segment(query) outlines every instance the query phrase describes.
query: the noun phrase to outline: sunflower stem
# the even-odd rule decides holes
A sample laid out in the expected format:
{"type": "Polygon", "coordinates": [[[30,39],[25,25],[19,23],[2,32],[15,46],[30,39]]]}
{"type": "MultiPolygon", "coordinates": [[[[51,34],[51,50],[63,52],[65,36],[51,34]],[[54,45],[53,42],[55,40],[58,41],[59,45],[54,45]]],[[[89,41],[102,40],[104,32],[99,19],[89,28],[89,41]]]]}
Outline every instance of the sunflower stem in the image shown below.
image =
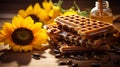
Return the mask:
{"type": "Polygon", "coordinates": [[[61,6],[63,2],[63,0],[59,0],[58,3],[54,3],[54,5],[61,7],[61,6]]]}
{"type": "Polygon", "coordinates": [[[74,4],[77,9],[77,12],[80,12],[81,11],[79,7],[76,3],[77,2],[73,1],[74,4]]]}

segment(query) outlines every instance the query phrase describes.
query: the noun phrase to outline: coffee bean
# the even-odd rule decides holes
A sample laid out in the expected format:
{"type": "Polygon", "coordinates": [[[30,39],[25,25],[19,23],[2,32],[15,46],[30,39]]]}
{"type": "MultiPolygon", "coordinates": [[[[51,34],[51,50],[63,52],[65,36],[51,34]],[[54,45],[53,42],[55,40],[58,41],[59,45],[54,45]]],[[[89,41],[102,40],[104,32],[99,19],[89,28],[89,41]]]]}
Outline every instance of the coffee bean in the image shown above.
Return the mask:
{"type": "Polygon", "coordinates": [[[38,53],[33,53],[32,56],[32,58],[37,59],[37,60],[40,59],[40,54],[38,53]]]}
{"type": "Polygon", "coordinates": [[[55,49],[53,50],[55,54],[57,54],[61,52],[57,49],[55,49]]]}
{"type": "Polygon", "coordinates": [[[39,57],[31,57],[37,60],[39,60],[41,58],[39,57]]]}
{"type": "Polygon", "coordinates": [[[115,64],[119,64],[120,63],[119,59],[114,59],[113,62],[115,64]]]}
{"type": "Polygon", "coordinates": [[[67,59],[66,64],[71,65],[72,64],[72,60],[68,60],[67,59]]]}
{"type": "Polygon", "coordinates": [[[58,61],[59,65],[66,65],[66,62],[64,61],[59,61],[59,63],[58,61]]]}
{"type": "Polygon", "coordinates": [[[74,63],[73,62],[72,67],[79,67],[78,64],[79,63],[74,63]]]}
{"type": "Polygon", "coordinates": [[[92,63],[92,65],[90,66],[95,67],[100,67],[100,64],[96,63],[92,63]]]}
{"type": "Polygon", "coordinates": [[[35,57],[40,57],[40,54],[38,53],[33,53],[32,55],[35,57]]]}
{"type": "Polygon", "coordinates": [[[56,54],[55,57],[57,58],[61,58],[63,56],[60,54],[56,54]]]}

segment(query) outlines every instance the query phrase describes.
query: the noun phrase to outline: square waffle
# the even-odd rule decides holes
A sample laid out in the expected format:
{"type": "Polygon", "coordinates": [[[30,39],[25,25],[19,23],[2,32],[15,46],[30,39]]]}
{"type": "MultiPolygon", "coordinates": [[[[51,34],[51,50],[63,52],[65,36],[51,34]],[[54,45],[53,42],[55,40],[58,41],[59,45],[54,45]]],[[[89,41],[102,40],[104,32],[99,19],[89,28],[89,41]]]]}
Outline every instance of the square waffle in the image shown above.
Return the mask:
{"type": "Polygon", "coordinates": [[[48,25],[47,30],[48,30],[48,34],[50,37],[50,41],[51,39],[52,43],[56,44],[57,47],[58,45],[61,52],[69,52],[74,51],[72,52],[83,51],[92,51],[90,50],[96,51],[96,50],[100,51],[105,50],[109,50],[110,47],[115,43],[117,38],[113,35],[118,32],[114,29],[112,24],[101,21],[99,21],[92,19],[84,17],[77,15],[72,15],[68,16],[60,16],[55,19],[55,22],[57,22],[57,25],[48,25]]]}
{"type": "Polygon", "coordinates": [[[50,38],[52,43],[55,44],[54,47],[55,45],[61,47],[59,48],[61,52],[67,53],[71,52],[75,52],[80,51],[78,52],[85,51],[109,51],[109,46],[114,43],[111,43],[116,39],[112,34],[107,37],[103,36],[100,38],[95,39],[91,38],[88,38],[84,40],[83,38],[82,40],[82,37],[78,35],[73,34],[73,33],[62,30],[59,29],[57,25],[53,26],[55,25],[50,26],[49,24],[48,30],[48,34],[50,38]]]}
{"type": "Polygon", "coordinates": [[[60,16],[55,19],[55,20],[59,26],[60,26],[64,29],[73,33],[75,33],[82,36],[91,36],[99,34],[106,32],[108,33],[112,31],[113,29],[113,25],[109,23],[104,22],[95,20],[93,19],[88,18],[79,16],[77,15],[72,15],[68,16],[60,16]]]}

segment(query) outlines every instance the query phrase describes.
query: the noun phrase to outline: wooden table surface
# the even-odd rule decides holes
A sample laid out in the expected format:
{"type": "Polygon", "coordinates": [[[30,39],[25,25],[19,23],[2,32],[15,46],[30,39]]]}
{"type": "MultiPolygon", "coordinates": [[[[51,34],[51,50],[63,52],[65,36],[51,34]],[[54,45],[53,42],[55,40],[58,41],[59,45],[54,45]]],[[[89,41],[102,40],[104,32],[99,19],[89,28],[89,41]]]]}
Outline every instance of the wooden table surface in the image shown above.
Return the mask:
{"type": "MultiPolygon", "coordinates": [[[[44,51],[33,51],[25,53],[16,53],[9,51],[5,52],[4,54],[0,56],[0,67],[72,67],[68,65],[59,65],[58,62],[62,60],[67,61],[65,60],[70,60],[70,58],[55,58],[54,54],[52,53],[51,49],[48,49],[44,51]],[[37,53],[41,54],[41,55],[40,59],[34,59],[32,56],[33,53],[37,53]]],[[[92,67],[91,65],[93,62],[98,63],[100,63],[101,66],[102,67],[120,67],[120,62],[119,64],[115,64],[114,65],[113,60],[117,58],[118,59],[120,60],[120,55],[117,55],[113,53],[110,53],[111,59],[112,60],[107,63],[103,64],[101,64],[102,61],[98,60],[77,60],[73,59],[71,60],[75,63],[78,63],[79,67],[92,67]]]]}

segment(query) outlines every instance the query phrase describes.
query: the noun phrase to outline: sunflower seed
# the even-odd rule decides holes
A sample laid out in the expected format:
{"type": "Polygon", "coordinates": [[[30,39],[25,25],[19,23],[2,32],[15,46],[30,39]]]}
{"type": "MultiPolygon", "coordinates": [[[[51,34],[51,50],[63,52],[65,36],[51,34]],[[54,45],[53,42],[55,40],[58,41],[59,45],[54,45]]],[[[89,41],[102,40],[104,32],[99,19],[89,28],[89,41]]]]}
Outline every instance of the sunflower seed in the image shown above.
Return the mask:
{"type": "Polygon", "coordinates": [[[73,62],[72,67],[79,67],[78,64],[79,63],[74,63],[73,62]]]}
{"type": "Polygon", "coordinates": [[[32,59],[33,58],[37,60],[41,58],[39,57],[42,56],[38,53],[33,53],[32,55],[32,59]]]}
{"type": "Polygon", "coordinates": [[[100,64],[96,63],[92,63],[92,67],[100,67],[100,64]]]}
{"type": "Polygon", "coordinates": [[[61,65],[66,65],[66,62],[64,61],[59,61],[58,64],[61,65]]]}

